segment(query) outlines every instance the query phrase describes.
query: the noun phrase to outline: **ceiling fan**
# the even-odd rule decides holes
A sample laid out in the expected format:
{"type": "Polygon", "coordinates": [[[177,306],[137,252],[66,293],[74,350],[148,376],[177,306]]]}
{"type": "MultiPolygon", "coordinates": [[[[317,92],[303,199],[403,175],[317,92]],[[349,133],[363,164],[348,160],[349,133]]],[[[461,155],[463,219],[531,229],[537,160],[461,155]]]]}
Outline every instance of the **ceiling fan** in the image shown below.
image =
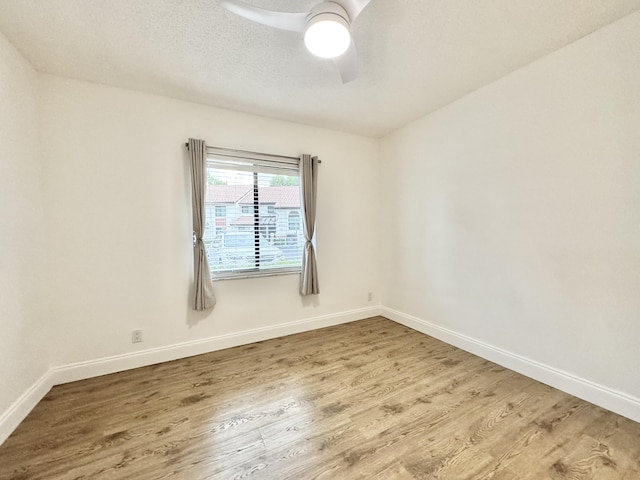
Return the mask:
{"type": "Polygon", "coordinates": [[[228,10],[238,15],[258,23],[285,30],[304,33],[304,41],[307,48],[313,54],[322,58],[331,58],[338,68],[344,84],[356,79],[358,68],[358,61],[356,48],[351,37],[351,26],[361,12],[371,0],[341,0],[323,1],[314,6],[309,12],[294,13],[273,11],[255,7],[239,0],[222,0],[221,4],[228,10]]]}

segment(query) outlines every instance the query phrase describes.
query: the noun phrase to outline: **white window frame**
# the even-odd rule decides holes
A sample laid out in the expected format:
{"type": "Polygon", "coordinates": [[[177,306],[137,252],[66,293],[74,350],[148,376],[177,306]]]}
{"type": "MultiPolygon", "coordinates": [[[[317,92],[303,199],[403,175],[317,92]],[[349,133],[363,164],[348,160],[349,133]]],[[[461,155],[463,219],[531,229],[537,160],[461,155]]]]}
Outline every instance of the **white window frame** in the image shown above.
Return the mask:
{"type": "MultiPolygon", "coordinates": [[[[207,147],[207,168],[213,168],[249,172],[254,173],[254,192],[257,185],[257,174],[264,173],[292,176],[300,174],[300,164],[299,159],[282,156],[239,151],[213,147],[207,147]]],[[[219,280],[245,278],[280,275],[300,274],[302,269],[302,261],[298,266],[273,268],[260,268],[259,261],[259,232],[257,232],[256,245],[256,262],[259,266],[253,269],[227,270],[222,272],[211,270],[211,278],[215,281],[219,280]]],[[[254,203],[254,215],[259,215],[259,204],[254,203]]],[[[303,214],[300,210],[300,219],[303,214]]]]}

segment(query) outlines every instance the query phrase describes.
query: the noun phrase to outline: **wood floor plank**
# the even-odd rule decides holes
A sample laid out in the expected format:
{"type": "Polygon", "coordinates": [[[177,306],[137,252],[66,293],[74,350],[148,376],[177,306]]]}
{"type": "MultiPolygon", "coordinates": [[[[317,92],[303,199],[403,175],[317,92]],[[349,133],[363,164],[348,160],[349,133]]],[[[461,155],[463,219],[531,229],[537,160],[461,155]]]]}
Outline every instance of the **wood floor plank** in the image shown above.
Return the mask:
{"type": "Polygon", "coordinates": [[[260,479],[424,479],[435,480],[640,479],[640,425],[468,353],[378,316],[374,318],[54,387],[0,448],[0,480],[48,479],[260,479]]]}

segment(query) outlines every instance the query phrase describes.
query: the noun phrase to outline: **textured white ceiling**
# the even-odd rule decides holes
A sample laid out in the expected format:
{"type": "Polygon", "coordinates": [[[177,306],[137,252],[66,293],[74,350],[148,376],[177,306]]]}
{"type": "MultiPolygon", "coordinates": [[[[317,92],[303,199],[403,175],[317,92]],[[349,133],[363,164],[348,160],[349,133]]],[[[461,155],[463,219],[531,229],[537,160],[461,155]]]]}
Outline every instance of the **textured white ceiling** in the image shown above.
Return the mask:
{"type": "MultiPolygon", "coordinates": [[[[640,0],[372,0],[354,25],[353,32],[360,55],[360,77],[344,86],[331,61],[316,59],[306,51],[299,34],[272,29],[232,15],[213,0],[1,0],[0,5],[0,29],[39,71],[164,95],[185,100],[376,137],[381,136],[571,42],[640,8],[640,0]]],[[[317,2],[313,0],[245,0],[257,6],[286,11],[306,11],[317,2]]]]}

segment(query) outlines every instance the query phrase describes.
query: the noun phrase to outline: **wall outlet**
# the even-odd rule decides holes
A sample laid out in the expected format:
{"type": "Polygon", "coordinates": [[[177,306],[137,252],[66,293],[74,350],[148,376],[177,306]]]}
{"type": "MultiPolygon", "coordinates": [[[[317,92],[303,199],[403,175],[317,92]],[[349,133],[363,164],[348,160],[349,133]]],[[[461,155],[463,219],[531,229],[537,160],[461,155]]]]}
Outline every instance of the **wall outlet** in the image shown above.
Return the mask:
{"type": "Polygon", "coordinates": [[[367,297],[369,302],[372,301],[373,297],[373,293],[372,292],[368,292],[368,297],[367,297]]]}
{"type": "Polygon", "coordinates": [[[132,343],[141,343],[142,341],[142,330],[133,330],[132,332],[131,339],[132,343]]]}

